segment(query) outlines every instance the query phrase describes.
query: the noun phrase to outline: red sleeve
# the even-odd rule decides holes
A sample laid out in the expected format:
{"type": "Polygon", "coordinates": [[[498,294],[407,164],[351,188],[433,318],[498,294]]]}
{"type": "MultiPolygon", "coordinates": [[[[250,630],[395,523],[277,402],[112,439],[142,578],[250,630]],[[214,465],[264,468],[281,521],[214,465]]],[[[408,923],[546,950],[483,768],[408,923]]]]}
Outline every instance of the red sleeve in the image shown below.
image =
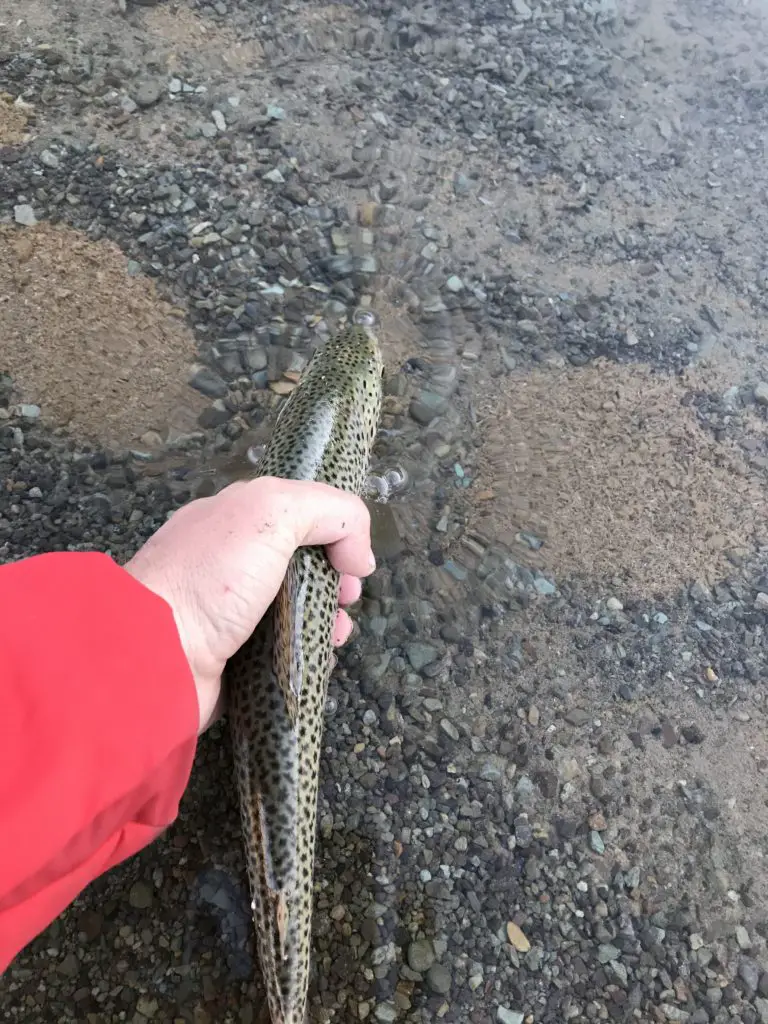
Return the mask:
{"type": "Polygon", "coordinates": [[[94,878],[144,847],[175,819],[195,753],[199,716],[196,692],[169,605],[103,554],[54,552],[0,567],[0,974],[28,941],[44,929],[94,878]]]}

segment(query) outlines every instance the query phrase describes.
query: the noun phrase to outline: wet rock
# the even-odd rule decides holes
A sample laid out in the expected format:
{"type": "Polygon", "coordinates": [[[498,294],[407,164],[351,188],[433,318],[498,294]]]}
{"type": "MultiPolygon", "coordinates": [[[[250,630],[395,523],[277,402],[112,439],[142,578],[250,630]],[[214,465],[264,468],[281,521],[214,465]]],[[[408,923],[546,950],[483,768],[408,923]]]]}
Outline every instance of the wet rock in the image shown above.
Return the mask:
{"type": "Polygon", "coordinates": [[[65,977],[69,978],[73,978],[78,975],[81,966],[77,956],[73,953],[68,953],[57,966],[58,972],[65,977]]]}
{"type": "Polygon", "coordinates": [[[37,221],[33,207],[27,203],[14,206],[14,219],[17,224],[29,227],[36,225],[37,221]]]}
{"type": "Polygon", "coordinates": [[[434,647],[430,645],[422,643],[411,643],[406,646],[406,655],[411,666],[415,671],[419,672],[436,660],[439,654],[438,650],[434,647]]]}
{"type": "Polygon", "coordinates": [[[452,985],[452,977],[450,969],[446,966],[435,962],[429,969],[426,976],[427,985],[432,992],[439,995],[449,995],[452,985]]]}
{"type": "Polygon", "coordinates": [[[202,367],[195,372],[190,381],[190,385],[203,394],[212,398],[224,398],[228,393],[228,386],[221,376],[211,369],[207,367],[202,367]]]}
{"type": "Polygon", "coordinates": [[[584,709],[574,708],[566,713],[565,717],[565,721],[569,724],[576,727],[581,727],[587,724],[591,721],[591,716],[584,709]]]}
{"type": "Polygon", "coordinates": [[[145,81],[139,85],[133,93],[132,97],[139,108],[148,108],[154,106],[161,98],[163,94],[163,87],[162,83],[154,81],[145,81]]]}
{"type": "Polygon", "coordinates": [[[421,391],[418,397],[411,402],[409,409],[411,417],[418,423],[424,426],[428,426],[438,417],[444,414],[448,407],[448,401],[443,397],[433,392],[421,391]]]}
{"type": "Polygon", "coordinates": [[[431,941],[427,939],[412,941],[408,948],[407,958],[409,967],[420,974],[422,974],[429,970],[435,962],[435,954],[433,945],[431,941]]]}
{"type": "Polygon", "coordinates": [[[140,910],[145,910],[152,906],[153,900],[153,891],[151,885],[143,881],[137,881],[131,886],[128,896],[128,901],[131,907],[140,910]]]}
{"type": "Polygon", "coordinates": [[[398,1019],[398,1012],[397,1008],[393,1003],[385,1002],[377,1005],[374,1011],[374,1019],[382,1024],[391,1024],[398,1019]]]}
{"type": "Polygon", "coordinates": [[[496,1017],[498,1024],[523,1024],[524,1020],[524,1014],[521,1012],[512,1010],[504,1006],[498,1006],[496,1017]]]}
{"type": "Polygon", "coordinates": [[[760,969],[758,964],[753,960],[746,957],[742,957],[739,963],[738,972],[739,976],[745,984],[750,992],[755,992],[758,988],[760,977],[760,969]]]}

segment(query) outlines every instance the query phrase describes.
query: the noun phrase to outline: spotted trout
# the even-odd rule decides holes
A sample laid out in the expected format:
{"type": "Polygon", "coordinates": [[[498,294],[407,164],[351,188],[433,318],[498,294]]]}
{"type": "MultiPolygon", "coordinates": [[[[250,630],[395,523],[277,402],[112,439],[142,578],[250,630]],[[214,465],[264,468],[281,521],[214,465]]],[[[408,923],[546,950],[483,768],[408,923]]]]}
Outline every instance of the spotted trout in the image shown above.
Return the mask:
{"type": "MultiPolygon", "coordinates": [[[[225,675],[237,784],[257,943],[272,1024],[304,1024],[309,976],[319,766],[325,702],[333,657],[332,634],[338,607],[339,573],[331,566],[322,547],[302,547],[294,554],[276,600],[250,639],[228,663],[225,675]]],[[[363,491],[381,410],[383,365],[372,314],[358,310],[351,324],[317,350],[278,415],[273,434],[253,475],[319,481],[359,495],[363,491]]]]}

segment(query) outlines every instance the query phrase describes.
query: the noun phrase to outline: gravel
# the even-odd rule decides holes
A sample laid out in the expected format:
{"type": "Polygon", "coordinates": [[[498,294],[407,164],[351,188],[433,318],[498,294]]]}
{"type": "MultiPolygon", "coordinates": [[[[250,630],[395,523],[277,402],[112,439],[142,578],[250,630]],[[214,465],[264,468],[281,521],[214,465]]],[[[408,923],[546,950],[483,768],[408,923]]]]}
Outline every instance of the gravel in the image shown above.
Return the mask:
{"type": "MultiPolygon", "coordinates": [[[[754,795],[768,771],[764,638],[768,623],[768,551],[753,538],[728,537],[721,568],[644,592],[615,567],[564,572],[541,567],[553,539],[533,529],[483,531],[482,447],[510,427],[502,415],[484,415],[494,386],[512,381],[523,403],[527,381],[586,370],[607,381],[640,363],[659,379],[673,377],[687,416],[743,478],[764,491],[768,462],[761,321],[768,301],[762,144],[766,127],[760,72],[766,25],[750,6],[683,3],[657,25],[611,3],[463,4],[444,7],[266,8],[257,20],[248,2],[116,5],[62,3],[55,27],[37,2],[11,0],[0,67],[0,226],[17,234],[51,221],[125,254],[110,281],[151,281],[141,311],[109,311],[132,328],[140,361],[99,371],[84,360],[70,415],[49,400],[73,359],[56,340],[79,316],[57,319],[54,290],[36,291],[23,244],[12,270],[13,294],[36,295],[47,378],[0,377],[0,552],[6,561],[48,549],[105,550],[122,561],[183,502],[247,471],[246,447],[260,442],[312,350],[354,303],[372,301],[381,315],[388,368],[386,404],[374,472],[405,468],[409,485],[390,505],[400,536],[364,588],[356,634],[332,679],[321,785],[312,997],[313,1020],[499,1023],[648,1020],[714,1024],[768,1020],[764,850],[768,811],[754,795]],[[180,383],[204,403],[182,430],[154,412],[128,447],[81,435],[78,423],[99,424],[96,397],[150,378],[159,402],[176,403],[180,383]],[[193,368],[162,362],[153,291],[195,339],[193,368]],[[711,387],[693,372],[711,363],[711,387]]],[[[178,823],[149,849],[97,882],[17,960],[2,981],[2,1020],[254,1021],[263,998],[254,957],[226,730],[217,725],[202,742],[178,823]]],[[[721,531],[701,496],[666,538],[677,552],[721,531]]],[[[584,408],[555,386],[534,411],[542,423],[575,423],[584,408]]],[[[641,408],[624,429],[633,453],[652,451],[641,408]]],[[[509,484],[523,498],[538,485],[537,464],[509,471],[509,484]]],[[[73,274],[69,287],[86,321],[89,289],[73,274]]],[[[654,516],[632,493],[629,519],[654,516]]],[[[578,519],[569,530],[598,537],[597,525],[578,519]]],[[[595,424],[595,451],[608,442],[595,424]]]]}

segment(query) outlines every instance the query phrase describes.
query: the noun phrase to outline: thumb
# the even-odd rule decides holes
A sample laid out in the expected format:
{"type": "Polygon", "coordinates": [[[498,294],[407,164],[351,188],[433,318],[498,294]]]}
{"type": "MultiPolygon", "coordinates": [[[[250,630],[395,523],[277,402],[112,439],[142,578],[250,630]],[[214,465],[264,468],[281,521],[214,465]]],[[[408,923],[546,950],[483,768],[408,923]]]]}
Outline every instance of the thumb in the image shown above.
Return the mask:
{"type": "Polygon", "coordinates": [[[287,562],[297,548],[306,545],[326,547],[330,563],[341,573],[361,577],[369,575],[375,568],[370,536],[370,514],[364,502],[356,495],[319,482],[286,480],[278,478],[262,477],[252,481],[233,484],[227,489],[240,511],[238,515],[239,529],[279,550],[287,562]]]}

